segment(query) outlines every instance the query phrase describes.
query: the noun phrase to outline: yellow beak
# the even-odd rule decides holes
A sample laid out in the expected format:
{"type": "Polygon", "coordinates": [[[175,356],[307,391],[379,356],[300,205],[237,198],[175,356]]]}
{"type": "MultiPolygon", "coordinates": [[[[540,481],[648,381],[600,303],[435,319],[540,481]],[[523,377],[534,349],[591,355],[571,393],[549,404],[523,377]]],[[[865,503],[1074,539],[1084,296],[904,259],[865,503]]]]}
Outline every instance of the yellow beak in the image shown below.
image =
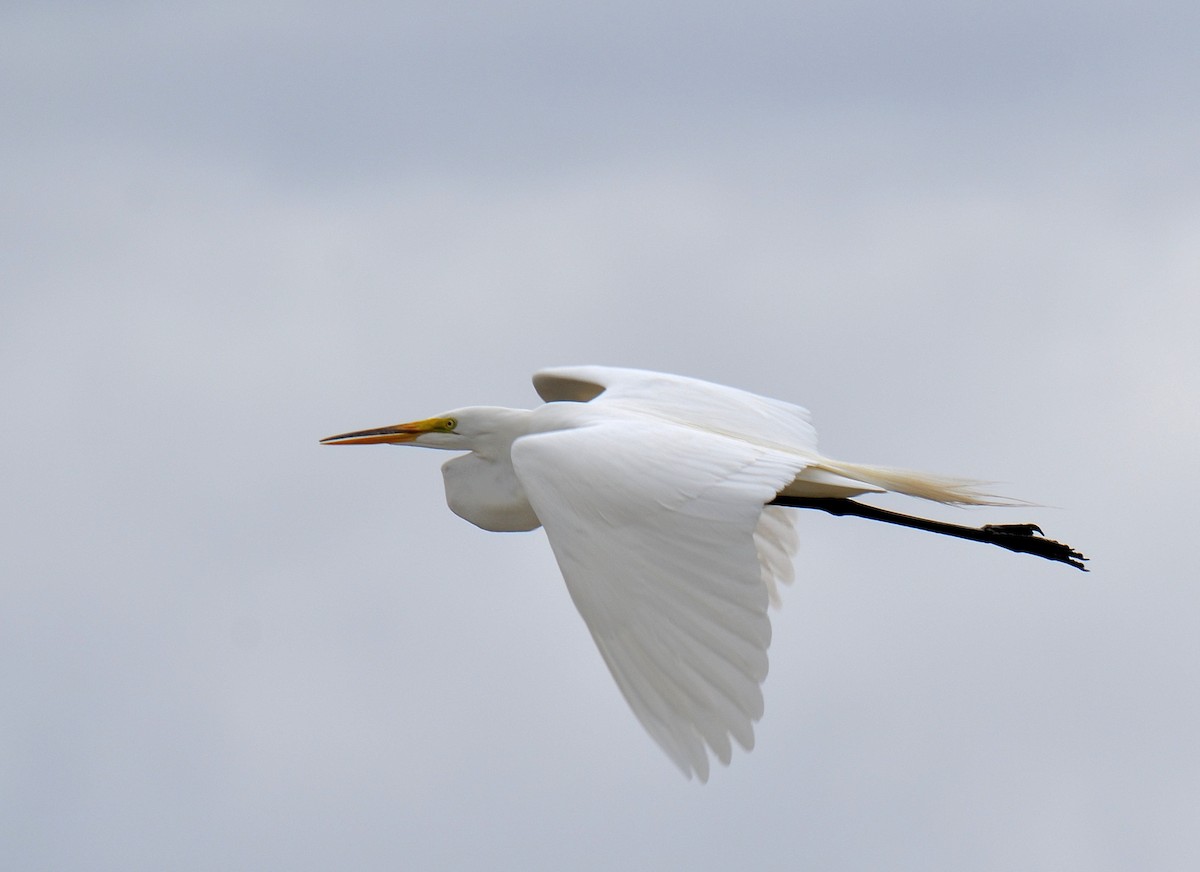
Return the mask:
{"type": "Polygon", "coordinates": [[[321,444],[336,445],[352,445],[388,443],[393,444],[411,442],[422,434],[443,428],[442,423],[445,419],[435,418],[420,421],[346,433],[321,439],[321,444]]]}

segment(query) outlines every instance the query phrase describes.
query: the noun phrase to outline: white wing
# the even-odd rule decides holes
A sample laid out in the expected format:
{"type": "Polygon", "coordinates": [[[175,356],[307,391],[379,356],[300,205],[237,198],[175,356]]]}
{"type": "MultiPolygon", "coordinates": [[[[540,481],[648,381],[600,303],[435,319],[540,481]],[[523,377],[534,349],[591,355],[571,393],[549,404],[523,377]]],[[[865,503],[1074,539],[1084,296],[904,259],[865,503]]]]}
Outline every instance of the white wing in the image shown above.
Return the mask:
{"type": "Polygon", "coordinates": [[[763,506],[803,468],[795,456],[696,429],[646,420],[583,415],[596,423],[521,437],[512,446],[515,471],[544,527],[572,597],[620,689],[641,723],[684,773],[708,779],[708,748],[725,764],[731,756],[730,736],[748,750],[754,744],[753,724],[764,712],[760,686],[767,673],[770,630],[766,579],[786,580],[791,570],[781,568],[795,544],[779,515],[764,516],[763,506]]]}
{"type": "Polygon", "coordinates": [[[584,402],[631,411],[669,421],[725,434],[766,447],[779,448],[817,459],[817,436],[808,411],[802,407],[742,390],[687,377],[634,369],[596,366],[546,368],[534,374],[533,383],[539,395],[547,402],[564,401],[584,402]]]}
{"type": "Polygon", "coordinates": [[[965,504],[999,504],[995,498],[978,492],[978,483],[877,466],[846,463],[821,456],[817,449],[817,436],[808,411],[803,407],[733,388],[686,377],[633,369],[595,366],[545,368],[532,376],[535,389],[546,402],[580,402],[623,410],[720,433],[748,442],[797,455],[805,461],[798,477],[781,491],[797,497],[846,497],[889,490],[936,501],[965,504]]]}
{"type": "Polygon", "coordinates": [[[793,558],[798,547],[798,538],[793,521],[794,511],[774,506],[766,506],[763,511],[755,530],[754,537],[759,559],[762,579],[767,591],[770,604],[776,608],[781,606],[781,598],[779,588],[780,584],[790,584],[794,577],[793,558]]]}

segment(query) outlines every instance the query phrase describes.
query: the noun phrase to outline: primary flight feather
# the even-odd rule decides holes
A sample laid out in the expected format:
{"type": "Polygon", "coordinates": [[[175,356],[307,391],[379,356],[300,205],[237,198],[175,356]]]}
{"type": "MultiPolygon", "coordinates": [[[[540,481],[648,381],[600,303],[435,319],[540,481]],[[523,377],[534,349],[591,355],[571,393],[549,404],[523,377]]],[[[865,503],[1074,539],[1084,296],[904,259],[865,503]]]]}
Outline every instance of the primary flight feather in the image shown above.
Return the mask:
{"type": "MultiPolygon", "coordinates": [[[[749,751],[754,742],[753,725],[761,716],[771,630],[766,608],[778,599],[778,586],[791,580],[796,538],[787,510],[770,504],[775,500],[831,510],[822,503],[857,505],[847,497],[884,490],[954,504],[1005,504],[961,480],[833,460],[820,455],[808,413],[802,407],[694,379],[631,369],[589,366],[545,369],[534,375],[534,386],[546,404],[532,410],[472,406],[415,422],[328,437],[324,444],[404,444],[468,452],[443,464],[447,503],[456,514],[486,530],[519,532],[543,526],[571,595],[619,689],[642,725],[685,774],[707,780],[711,754],[727,765],[734,741],[749,751]]],[[[1009,539],[1035,538],[1023,528],[993,528],[1009,539]]]]}

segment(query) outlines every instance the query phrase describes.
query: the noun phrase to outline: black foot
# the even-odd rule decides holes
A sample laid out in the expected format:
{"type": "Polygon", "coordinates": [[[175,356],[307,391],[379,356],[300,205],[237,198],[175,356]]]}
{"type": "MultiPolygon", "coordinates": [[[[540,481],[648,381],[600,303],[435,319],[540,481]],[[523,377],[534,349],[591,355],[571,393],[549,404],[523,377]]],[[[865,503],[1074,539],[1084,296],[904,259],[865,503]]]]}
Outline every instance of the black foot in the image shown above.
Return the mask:
{"type": "Polygon", "coordinates": [[[1037,524],[986,524],[981,528],[986,531],[1008,534],[1029,536],[1035,534],[1044,535],[1042,530],[1037,524]]]}
{"type": "Polygon", "coordinates": [[[988,541],[1001,547],[1017,552],[1029,553],[1048,559],[1069,564],[1083,571],[1088,571],[1084,563],[1088,559],[1067,545],[1044,537],[1041,528],[1034,524],[1009,524],[1001,525],[989,524],[980,528],[988,537],[988,541]]]}

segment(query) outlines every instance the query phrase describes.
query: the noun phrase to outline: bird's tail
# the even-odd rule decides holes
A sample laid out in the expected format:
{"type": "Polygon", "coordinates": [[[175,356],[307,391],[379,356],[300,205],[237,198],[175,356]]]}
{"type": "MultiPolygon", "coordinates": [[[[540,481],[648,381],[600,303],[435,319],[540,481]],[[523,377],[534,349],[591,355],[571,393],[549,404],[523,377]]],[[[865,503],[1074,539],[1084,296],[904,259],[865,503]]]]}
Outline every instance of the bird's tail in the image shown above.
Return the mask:
{"type": "Polygon", "coordinates": [[[897,468],[839,461],[823,458],[817,466],[834,474],[887,491],[952,505],[1013,506],[1026,505],[1026,503],[987,492],[988,482],[937,475],[897,468]]]}

